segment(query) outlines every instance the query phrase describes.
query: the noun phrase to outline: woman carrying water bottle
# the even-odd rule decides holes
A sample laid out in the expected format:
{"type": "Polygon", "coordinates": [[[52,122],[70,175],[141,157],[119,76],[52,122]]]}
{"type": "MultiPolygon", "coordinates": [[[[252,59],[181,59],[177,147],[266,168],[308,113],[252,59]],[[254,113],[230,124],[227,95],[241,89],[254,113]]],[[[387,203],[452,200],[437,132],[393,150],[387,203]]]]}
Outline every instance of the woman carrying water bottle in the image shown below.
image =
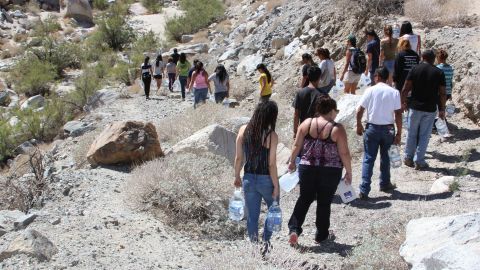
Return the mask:
{"type": "MultiPolygon", "coordinates": [[[[247,229],[250,240],[254,242],[258,241],[258,225],[262,198],[270,208],[274,200],[279,200],[279,186],[276,162],[276,152],[278,141],[278,137],[275,128],[278,112],[277,104],[273,101],[266,101],[258,104],[251,119],[248,124],[241,127],[236,142],[235,173],[234,185],[237,187],[242,187],[242,181],[240,176],[240,172],[245,161],[244,169],[243,186],[247,217],[247,229]]],[[[273,232],[268,231],[265,223],[262,241],[268,243],[273,232]]]]}
{"type": "Polygon", "coordinates": [[[298,242],[298,237],[302,232],[302,226],[311,203],[315,200],[317,201],[316,220],[316,228],[315,241],[319,243],[327,239],[329,235],[331,204],[334,195],[342,176],[343,166],[346,170],[345,179],[346,184],[350,186],[352,179],[351,158],[348,146],[347,137],[345,129],[342,125],[336,123],[334,120],[338,113],[336,101],[331,98],[327,95],[322,95],[316,98],[315,105],[317,117],[306,119],[298,129],[293,150],[290,158],[289,171],[296,171],[296,166],[295,159],[301,152],[301,159],[299,167],[300,189],[300,194],[291,217],[288,223],[290,233],[289,242],[292,246],[296,246],[298,242]]]}

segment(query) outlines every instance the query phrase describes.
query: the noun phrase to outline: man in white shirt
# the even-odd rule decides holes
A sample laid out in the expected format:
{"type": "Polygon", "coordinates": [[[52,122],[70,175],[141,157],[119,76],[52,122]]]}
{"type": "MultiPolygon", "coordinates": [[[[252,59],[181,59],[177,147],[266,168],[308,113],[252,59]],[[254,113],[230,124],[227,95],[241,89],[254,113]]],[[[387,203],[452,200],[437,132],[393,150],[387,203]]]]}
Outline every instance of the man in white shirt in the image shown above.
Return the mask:
{"type": "Polygon", "coordinates": [[[402,118],[401,99],[400,92],[386,84],[389,76],[388,70],[384,67],[376,70],[374,78],[377,84],[367,89],[361,98],[360,105],[357,110],[357,135],[364,135],[364,155],[362,169],[362,182],[360,186],[360,199],[366,200],[371,189],[370,187],[374,164],[379,148],[381,157],[380,166],[380,191],[387,192],[397,188],[390,180],[390,162],[388,154],[388,150],[392,144],[398,145],[401,139],[402,123],[402,118]],[[362,119],[365,109],[367,112],[367,123],[365,129],[362,124],[362,119]],[[398,130],[395,134],[394,122],[398,130]]]}

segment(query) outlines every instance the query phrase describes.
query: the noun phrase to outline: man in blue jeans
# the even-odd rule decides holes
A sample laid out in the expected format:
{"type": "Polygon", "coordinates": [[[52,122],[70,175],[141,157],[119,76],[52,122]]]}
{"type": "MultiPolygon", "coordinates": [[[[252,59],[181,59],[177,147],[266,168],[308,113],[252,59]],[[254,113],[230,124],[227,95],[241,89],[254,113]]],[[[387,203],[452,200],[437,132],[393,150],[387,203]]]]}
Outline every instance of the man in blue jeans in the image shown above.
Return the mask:
{"type": "Polygon", "coordinates": [[[407,108],[407,95],[411,93],[409,101],[409,114],[408,112],[409,122],[408,135],[405,150],[404,164],[409,167],[413,167],[417,170],[429,167],[425,160],[425,155],[431,134],[432,129],[438,109],[438,114],[440,118],[445,119],[446,87],[445,76],[443,71],[434,65],[435,57],[435,53],[431,50],[427,50],[422,53],[422,58],[423,62],[413,68],[408,75],[401,94],[403,108],[407,108]]]}
{"type": "Polygon", "coordinates": [[[364,135],[364,156],[362,166],[362,182],[360,186],[360,191],[359,198],[363,200],[368,199],[368,195],[371,189],[371,178],[373,173],[373,169],[378,152],[380,149],[380,190],[386,192],[393,190],[397,187],[391,183],[390,176],[390,162],[388,154],[388,150],[392,144],[399,144],[401,140],[402,122],[402,118],[401,99],[399,91],[386,84],[389,77],[389,72],[387,68],[383,67],[376,70],[374,76],[376,84],[366,90],[362,97],[358,108],[356,117],[357,121],[357,135],[364,135]],[[362,124],[362,119],[365,109],[367,112],[367,122],[365,130],[362,124]],[[398,126],[396,134],[394,123],[398,126]]]}

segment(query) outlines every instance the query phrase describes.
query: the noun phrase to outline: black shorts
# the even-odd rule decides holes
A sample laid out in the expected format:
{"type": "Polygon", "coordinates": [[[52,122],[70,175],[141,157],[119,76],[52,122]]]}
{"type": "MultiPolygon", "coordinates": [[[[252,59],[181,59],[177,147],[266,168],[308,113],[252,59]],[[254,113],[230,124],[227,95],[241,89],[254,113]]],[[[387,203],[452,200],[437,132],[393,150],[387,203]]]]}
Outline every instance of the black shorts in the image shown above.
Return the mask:
{"type": "Polygon", "coordinates": [[[162,75],[154,75],[154,79],[162,79],[162,75]]]}

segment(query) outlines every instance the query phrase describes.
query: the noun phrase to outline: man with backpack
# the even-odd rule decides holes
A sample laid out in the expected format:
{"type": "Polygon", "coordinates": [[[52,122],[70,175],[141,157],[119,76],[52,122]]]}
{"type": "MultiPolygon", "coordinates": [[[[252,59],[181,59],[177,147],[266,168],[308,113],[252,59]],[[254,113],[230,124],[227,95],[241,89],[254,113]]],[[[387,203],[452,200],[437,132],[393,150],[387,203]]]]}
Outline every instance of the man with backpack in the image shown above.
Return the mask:
{"type": "Polygon", "coordinates": [[[173,60],[173,64],[174,62],[176,66],[178,62],[180,57],[180,54],[179,54],[177,49],[175,48],[174,47],[173,54],[172,53],[171,57],[173,60]]]}
{"type": "Polygon", "coordinates": [[[366,57],[364,52],[357,48],[357,41],[355,35],[349,35],[347,39],[347,45],[346,58],[345,64],[340,80],[344,81],[345,87],[344,93],[349,94],[355,94],[356,89],[362,73],[366,71],[367,62],[366,57]]]}

